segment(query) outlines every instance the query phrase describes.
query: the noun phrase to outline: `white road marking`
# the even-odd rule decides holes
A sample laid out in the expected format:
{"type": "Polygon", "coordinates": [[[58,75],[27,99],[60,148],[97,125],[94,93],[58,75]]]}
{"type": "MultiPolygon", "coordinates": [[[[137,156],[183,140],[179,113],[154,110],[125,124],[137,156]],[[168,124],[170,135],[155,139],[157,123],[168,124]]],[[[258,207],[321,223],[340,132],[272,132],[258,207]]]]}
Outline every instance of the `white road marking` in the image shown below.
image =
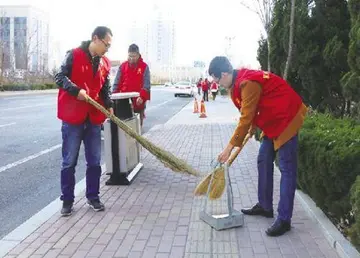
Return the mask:
{"type": "Polygon", "coordinates": [[[29,156],[17,161],[10,164],[6,165],[2,167],[0,167],[0,173],[5,171],[9,169],[17,166],[22,164],[26,162],[34,159],[43,155],[51,152],[57,149],[61,148],[62,144],[59,144],[52,147],[29,156]]]}
{"type": "Polygon", "coordinates": [[[12,123],[4,124],[0,125],[0,128],[13,125],[17,123],[14,122],[12,123]]]}
{"type": "Polygon", "coordinates": [[[52,106],[56,104],[54,103],[49,103],[47,104],[42,104],[32,105],[17,107],[12,108],[0,109],[0,111],[9,111],[14,110],[25,109],[35,107],[48,106],[52,106]]]}
{"type": "Polygon", "coordinates": [[[167,103],[172,102],[170,101],[175,101],[173,100],[169,100],[164,102],[163,102],[154,106],[148,107],[150,108],[145,109],[145,113],[146,112],[159,107],[166,104],[167,103]]]}

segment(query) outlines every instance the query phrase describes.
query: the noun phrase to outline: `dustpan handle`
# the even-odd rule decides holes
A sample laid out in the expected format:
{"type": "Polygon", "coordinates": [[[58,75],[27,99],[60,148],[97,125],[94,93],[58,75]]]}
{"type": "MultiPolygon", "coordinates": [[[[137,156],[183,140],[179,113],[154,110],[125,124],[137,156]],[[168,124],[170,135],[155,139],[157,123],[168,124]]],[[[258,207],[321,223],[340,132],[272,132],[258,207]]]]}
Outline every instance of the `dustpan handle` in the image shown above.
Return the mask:
{"type": "Polygon", "coordinates": [[[227,194],[227,203],[229,216],[231,216],[233,212],[233,196],[231,182],[229,173],[229,169],[227,164],[224,165],[225,173],[225,179],[227,194]]]}

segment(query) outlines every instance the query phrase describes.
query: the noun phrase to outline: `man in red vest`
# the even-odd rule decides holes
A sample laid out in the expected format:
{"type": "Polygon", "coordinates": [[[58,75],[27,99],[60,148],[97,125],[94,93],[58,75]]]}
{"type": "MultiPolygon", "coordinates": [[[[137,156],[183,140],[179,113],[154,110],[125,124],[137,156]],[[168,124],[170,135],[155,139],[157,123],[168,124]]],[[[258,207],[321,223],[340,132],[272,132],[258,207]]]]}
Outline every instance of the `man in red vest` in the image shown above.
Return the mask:
{"type": "Polygon", "coordinates": [[[208,94],[210,83],[206,77],[205,79],[202,83],[203,99],[203,101],[208,101],[208,94]]]}
{"type": "Polygon", "coordinates": [[[139,51],[139,47],[135,44],[129,45],[128,54],[128,60],[121,64],[118,71],[114,81],[113,89],[113,93],[124,92],[136,92],[140,93],[140,96],[132,99],[133,106],[134,112],[140,114],[140,122],[142,127],[143,121],[145,115],[146,101],[150,100],[150,89],[151,85],[150,80],[150,71],[148,66],[143,60],[139,51]]]}
{"type": "Polygon", "coordinates": [[[84,141],[85,152],[85,156],[87,164],[86,175],[86,195],[88,204],[96,211],[100,211],[104,210],[104,206],[99,198],[99,190],[101,171],[100,161],[101,157],[101,125],[106,118],[103,114],[86,102],[87,97],[89,96],[105,107],[113,114],[112,103],[110,99],[110,87],[109,74],[111,66],[109,61],[104,55],[111,46],[112,37],[112,33],[110,29],[106,27],[97,27],[92,34],[91,41],[83,41],[80,46],[68,52],[59,72],[55,77],[56,84],[59,86],[57,115],[62,122],[62,151],[61,188],[62,194],[60,198],[63,202],[63,206],[61,212],[62,216],[70,216],[73,210],[75,179],[75,168],[77,163],[81,142],[84,141]]]}
{"type": "Polygon", "coordinates": [[[242,209],[243,213],[249,215],[260,215],[269,218],[273,218],[273,175],[275,154],[279,152],[279,167],[281,172],[280,191],[280,201],[278,207],[278,216],[274,223],[266,231],[267,235],[272,236],[282,235],[291,229],[291,222],[296,185],[298,133],[303,123],[307,109],[300,97],[288,84],[285,80],[274,74],[268,72],[245,69],[234,70],[227,57],[216,57],[210,62],[209,73],[217,83],[230,90],[232,101],[241,113],[240,121],[230,141],[224,150],[220,153],[218,160],[223,163],[227,161],[234,147],[241,146],[245,137],[248,132],[253,133],[256,127],[262,130],[263,136],[258,156],[258,203],[250,209],[242,209]]]}

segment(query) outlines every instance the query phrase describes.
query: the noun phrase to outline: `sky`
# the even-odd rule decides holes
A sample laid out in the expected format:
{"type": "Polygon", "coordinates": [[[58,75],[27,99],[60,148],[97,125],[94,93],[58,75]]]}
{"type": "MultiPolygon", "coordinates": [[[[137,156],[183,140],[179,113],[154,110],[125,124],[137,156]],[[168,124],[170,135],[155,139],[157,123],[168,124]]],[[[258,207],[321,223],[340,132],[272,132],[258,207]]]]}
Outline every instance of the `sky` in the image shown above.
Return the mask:
{"type": "MultiPolygon", "coordinates": [[[[115,60],[124,60],[127,54],[128,40],[128,29],[133,19],[148,19],[151,5],[155,2],[162,8],[171,8],[176,25],[176,62],[180,65],[191,65],[196,59],[208,63],[215,55],[225,55],[225,36],[234,37],[232,52],[234,56],[233,66],[244,65],[258,68],[256,57],[259,39],[263,31],[261,23],[257,15],[241,5],[240,0],[184,0],[180,1],[170,0],[138,0],[134,1],[114,0],[97,1],[93,0],[63,0],[59,1],[49,0],[1,0],[1,5],[32,5],[48,13],[50,26],[50,37],[52,52],[58,59],[62,59],[66,51],[79,45],[81,41],[90,39],[91,33],[96,26],[103,25],[110,27],[113,33],[113,39],[112,46],[108,54],[109,58],[115,60]]],[[[247,0],[251,4],[257,1],[247,0]]]]}

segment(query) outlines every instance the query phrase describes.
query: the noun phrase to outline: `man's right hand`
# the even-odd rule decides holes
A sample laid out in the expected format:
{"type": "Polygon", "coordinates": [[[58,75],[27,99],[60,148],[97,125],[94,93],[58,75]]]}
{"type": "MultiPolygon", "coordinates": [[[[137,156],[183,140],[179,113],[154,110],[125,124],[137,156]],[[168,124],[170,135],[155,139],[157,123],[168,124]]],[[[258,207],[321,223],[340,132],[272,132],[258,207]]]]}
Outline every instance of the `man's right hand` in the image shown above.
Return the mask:
{"type": "Polygon", "coordinates": [[[86,100],[88,96],[85,90],[83,89],[81,89],[78,94],[77,97],[78,100],[84,101],[86,100]]]}

